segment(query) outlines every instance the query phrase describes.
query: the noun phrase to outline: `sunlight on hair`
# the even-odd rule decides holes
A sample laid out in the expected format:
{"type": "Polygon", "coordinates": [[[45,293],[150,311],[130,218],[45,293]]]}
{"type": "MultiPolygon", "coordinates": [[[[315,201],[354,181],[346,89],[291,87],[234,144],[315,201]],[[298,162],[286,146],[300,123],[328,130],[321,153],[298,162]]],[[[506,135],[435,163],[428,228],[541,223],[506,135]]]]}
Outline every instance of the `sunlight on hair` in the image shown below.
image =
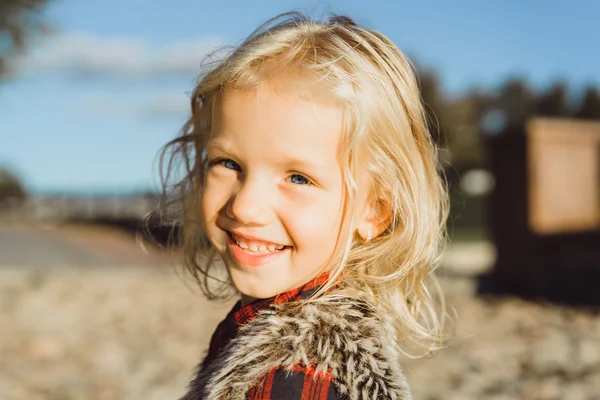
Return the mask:
{"type": "Polygon", "coordinates": [[[413,355],[422,355],[440,349],[444,342],[446,313],[444,299],[433,274],[445,244],[445,229],[448,207],[446,188],[440,173],[437,150],[429,132],[414,71],[410,63],[391,41],[380,33],[359,27],[346,17],[334,17],[322,21],[310,19],[298,13],[287,13],[267,22],[236,48],[215,53],[209,57],[202,75],[191,97],[191,116],[181,131],[181,135],[166,146],[162,154],[164,210],[179,206],[177,215],[183,228],[182,241],[187,269],[199,283],[209,298],[222,298],[231,293],[231,283],[221,274],[215,275],[215,256],[203,231],[198,201],[205,175],[205,146],[211,131],[211,107],[216,94],[233,89],[255,89],[262,85],[274,85],[292,80],[299,84],[283,89],[338,105],[343,112],[345,129],[340,152],[350,209],[354,210],[360,196],[366,195],[377,208],[390,213],[389,227],[366,244],[355,234],[356,226],[352,218],[350,236],[337,238],[344,251],[327,266],[332,278],[310,301],[323,301],[332,296],[346,294],[367,299],[382,317],[382,324],[393,337],[401,338],[402,346],[396,350],[413,355]],[[366,171],[371,182],[371,193],[358,193],[356,171],[366,171]],[[173,176],[179,165],[185,172],[182,178],[173,176]]]}

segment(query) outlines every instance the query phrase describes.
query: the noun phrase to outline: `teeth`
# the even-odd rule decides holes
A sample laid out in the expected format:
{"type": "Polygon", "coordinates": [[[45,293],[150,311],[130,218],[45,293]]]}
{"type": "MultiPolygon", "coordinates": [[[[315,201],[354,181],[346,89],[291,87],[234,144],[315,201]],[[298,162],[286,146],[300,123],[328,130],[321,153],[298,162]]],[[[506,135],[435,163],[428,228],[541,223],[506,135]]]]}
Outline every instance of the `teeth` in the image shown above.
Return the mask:
{"type": "Polygon", "coordinates": [[[245,250],[249,250],[255,252],[268,252],[279,251],[283,250],[286,246],[284,245],[268,244],[263,244],[252,242],[249,244],[245,239],[239,238],[232,234],[232,236],[236,244],[241,248],[245,250]]]}

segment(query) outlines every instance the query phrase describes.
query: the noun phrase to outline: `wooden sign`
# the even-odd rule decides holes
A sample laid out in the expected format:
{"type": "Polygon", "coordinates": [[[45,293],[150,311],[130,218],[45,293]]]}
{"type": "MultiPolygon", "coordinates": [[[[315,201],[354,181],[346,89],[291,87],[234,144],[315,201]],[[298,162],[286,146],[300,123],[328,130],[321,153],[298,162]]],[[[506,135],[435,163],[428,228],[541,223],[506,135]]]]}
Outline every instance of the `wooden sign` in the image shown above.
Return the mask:
{"type": "Polygon", "coordinates": [[[529,228],[535,233],[542,234],[577,232],[600,229],[600,123],[569,120],[549,119],[533,119],[526,125],[527,145],[528,203],[529,228]]]}

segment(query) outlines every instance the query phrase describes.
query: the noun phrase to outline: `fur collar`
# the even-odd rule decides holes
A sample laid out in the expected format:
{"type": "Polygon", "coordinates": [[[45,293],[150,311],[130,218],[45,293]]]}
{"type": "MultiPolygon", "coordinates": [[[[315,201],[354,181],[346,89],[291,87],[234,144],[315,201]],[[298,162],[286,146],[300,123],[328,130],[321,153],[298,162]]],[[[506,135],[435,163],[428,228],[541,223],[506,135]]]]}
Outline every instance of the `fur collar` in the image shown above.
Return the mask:
{"type": "Polygon", "coordinates": [[[315,366],[318,372],[327,372],[332,376],[339,391],[350,399],[375,399],[408,400],[412,399],[406,380],[399,367],[397,358],[392,350],[394,346],[388,338],[382,325],[366,302],[348,297],[327,297],[300,305],[294,304],[280,304],[263,311],[252,321],[240,328],[239,334],[205,370],[201,370],[191,384],[189,393],[180,400],[221,399],[241,400],[246,398],[246,393],[256,384],[259,377],[264,376],[274,367],[290,367],[299,364],[315,366]]]}

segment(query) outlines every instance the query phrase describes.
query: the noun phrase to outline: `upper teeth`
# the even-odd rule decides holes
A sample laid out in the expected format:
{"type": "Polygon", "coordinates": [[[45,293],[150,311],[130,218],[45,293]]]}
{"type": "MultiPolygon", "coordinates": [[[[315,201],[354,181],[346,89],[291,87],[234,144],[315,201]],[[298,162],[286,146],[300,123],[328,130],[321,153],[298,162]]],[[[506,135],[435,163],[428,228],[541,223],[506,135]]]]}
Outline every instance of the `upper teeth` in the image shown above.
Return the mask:
{"type": "Polygon", "coordinates": [[[248,249],[255,252],[260,250],[260,252],[282,250],[286,245],[277,245],[273,243],[269,243],[257,241],[253,241],[247,240],[241,237],[239,237],[232,233],[232,237],[238,246],[243,249],[248,249]]]}

